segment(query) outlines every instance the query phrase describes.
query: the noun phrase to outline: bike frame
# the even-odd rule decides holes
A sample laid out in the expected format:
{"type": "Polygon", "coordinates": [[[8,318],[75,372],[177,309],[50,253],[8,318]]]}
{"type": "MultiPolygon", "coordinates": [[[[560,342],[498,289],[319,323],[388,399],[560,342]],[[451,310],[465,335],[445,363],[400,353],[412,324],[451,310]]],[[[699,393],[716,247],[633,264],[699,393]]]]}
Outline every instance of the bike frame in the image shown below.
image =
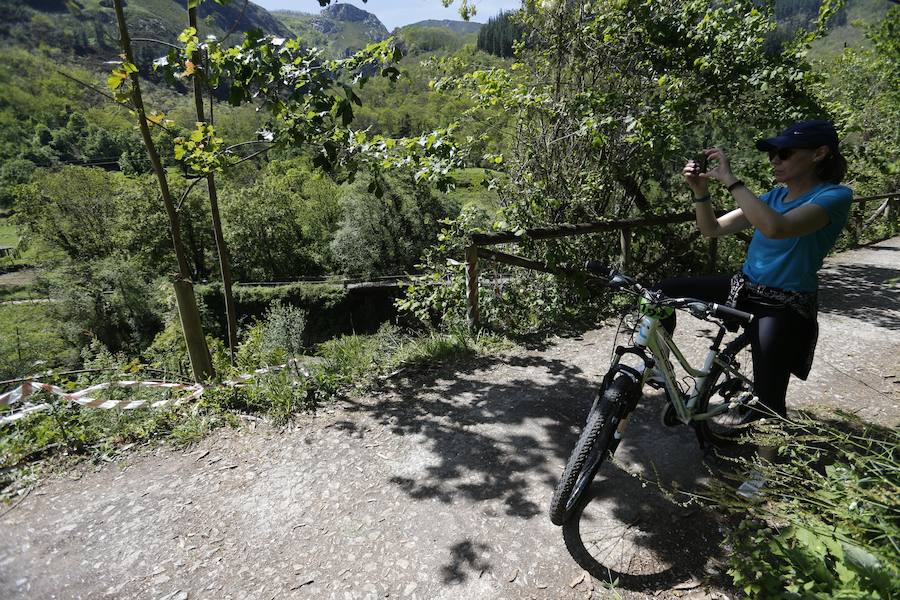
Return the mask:
{"type": "Polygon", "coordinates": [[[650,374],[653,366],[657,366],[663,377],[665,388],[671,400],[678,419],[685,424],[712,418],[730,409],[729,404],[722,404],[713,410],[702,413],[695,413],[695,408],[701,395],[706,393],[707,378],[713,365],[717,365],[732,376],[739,378],[752,387],[752,381],[729,362],[720,358],[720,348],[725,332],[724,326],[720,325],[719,332],[707,353],[702,367],[698,369],[690,364],[672,338],[661,325],[659,317],[644,314],[638,326],[644,340],[634,339],[632,352],[619,346],[611,367],[615,371],[623,354],[628,353],[636,353],[644,359],[645,367],[642,373],[632,372],[640,376],[639,382],[643,388],[650,374]],[[668,357],[671,353],[690,376],[694,378],[692,389],[685,394],[678,385],[674,368],[668,357]],[[650,356],[645,355],[648,350],[650,356]]]}

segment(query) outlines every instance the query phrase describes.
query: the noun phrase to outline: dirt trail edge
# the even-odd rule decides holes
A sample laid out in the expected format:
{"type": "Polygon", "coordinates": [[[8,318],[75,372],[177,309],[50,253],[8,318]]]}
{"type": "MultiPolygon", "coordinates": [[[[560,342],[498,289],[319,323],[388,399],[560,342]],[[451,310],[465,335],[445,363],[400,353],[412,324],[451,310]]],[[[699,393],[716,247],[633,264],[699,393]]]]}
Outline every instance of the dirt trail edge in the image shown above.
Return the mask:
{"type": "MultiPolygon", "coordinates": [[[[604,467],[593,503],[566,536],[545,517],[550,496],[605,368],[616,332],[614,324],[581,337],[552,339],[545,347],[418,372],[377,393],[332,407],[279,433],[263,427],[218,432],[186,451],[164,448],[134,452],[119,461],[46,481],[0,520],[0,597],[5,599],[98,598],[198,599],[357,598],[563,599],[616,597],[572,558],[588,546],[618,578],[619,597],[727,598],[720,530],[711,516],[666,501],[659,490],[634,474],[666,486],[697,487],[707,476],[702,452],[689,428],[666,429],[660,423],[661,396],[650,393],[634,418],[618,456],[622,469],[604,467]]],[[[788,406],[844,408],[868,421],[895,427],[900,417],[900,237],[830,258],[822,277],[821,333],[816,363],[808,382],[793,382],[788,406]]],[[[703,353],[711,327],[685,317],[678,333],[694,357],[703,353]]]]}

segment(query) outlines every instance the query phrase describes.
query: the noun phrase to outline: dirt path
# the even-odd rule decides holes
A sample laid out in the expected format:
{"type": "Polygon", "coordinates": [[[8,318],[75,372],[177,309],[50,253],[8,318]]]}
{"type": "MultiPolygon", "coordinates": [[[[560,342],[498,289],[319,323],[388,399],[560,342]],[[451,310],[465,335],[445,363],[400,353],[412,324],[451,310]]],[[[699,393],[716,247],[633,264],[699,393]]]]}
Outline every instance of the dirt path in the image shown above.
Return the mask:
{"type": "MultiPolygon", "coordinates": [[[[729,598],[721,572],[721,534],[711,517],[666,502],[655,489],[616,469],[605,469],[596,499],[566,538],[545,517],[550,495],[590,403],[615,333],[611,326],[576,338],[556,338],[543,347],[420,373],[368,397],[332,407],[279,433],[263,427],[218,432],[186,452],[165,448],[134,452],[121,461],[46,482],[0,519],[0,598],[223,598],[268,600],[278,598],[560,599],[616,597],[583,572],[566,547],[593,542],[607,553],[604,562],[622,572],[618,592],[624,598],[729,598]]],[[[866,420],[892,426],[900,422],[900,287],[900,237],[878,245],[842,254],[823,273],[822,335],[811,381],[791,384],[790,405],[853,408],[866,420]]],[[[670,485],[695,486],[704,479],[703,457],[689,428],[666,429],[659,424],[660,396],[650,395],[633,420],[619,456],[626,469],[670,485]]],[[[679,332],[694,356],[703,352],[706,332],[701,323],[684,319],[679,332]]]]}

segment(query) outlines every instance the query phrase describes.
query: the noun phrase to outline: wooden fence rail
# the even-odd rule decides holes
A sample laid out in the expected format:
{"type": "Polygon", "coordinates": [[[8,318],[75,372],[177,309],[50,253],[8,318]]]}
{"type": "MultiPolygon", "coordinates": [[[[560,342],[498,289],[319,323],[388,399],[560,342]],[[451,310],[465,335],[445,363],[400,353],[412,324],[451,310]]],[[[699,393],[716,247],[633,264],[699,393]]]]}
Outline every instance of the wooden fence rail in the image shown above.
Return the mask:
{"type": "MultiPolygon", "coordinates": [[[[519,243],[528,240],[547,240],[594,233],[620,231],[620,264],[626,269],[631,260],[631,232],[637,228],[692,222],[696,219],[694,210],[675,214],[587,223],[564,224],[548,228],[535,228],[522,231],[508,231],[471,234],[465,253],[466,271],[467,322],[470,330],[478,330],[480,318],[478,305],[479,271],[479,259],[483,259],[537,271],[570,276],[577,272],[571,269],[552,267],[539,261],[494,250],[488,250],[483,247],[502,244],[519,243]]],[[[864,222],[861,217],[853,225],[858,233],[881,216],[889,218],[892,213],[898,211],[896,206],[900,192],[853,198],[853,203],[860,204],[864,208],[867,201],[885,200],[864,222]]],[[[717,242],[716,237],[709,240],[709,261],[714,269],[717,242]]],[[[720,216],[728,211],[718,210],[715,215],[720,216]]]]}

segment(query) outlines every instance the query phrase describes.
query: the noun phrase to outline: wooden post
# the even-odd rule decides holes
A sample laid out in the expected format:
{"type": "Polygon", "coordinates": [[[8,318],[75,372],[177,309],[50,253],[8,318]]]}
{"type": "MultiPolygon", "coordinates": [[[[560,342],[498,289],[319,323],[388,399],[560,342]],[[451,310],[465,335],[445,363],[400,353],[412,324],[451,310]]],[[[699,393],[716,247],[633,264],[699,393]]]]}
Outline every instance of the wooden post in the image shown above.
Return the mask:
{"type": "Polygon", "coordinates": [[[866,203],[867,202],[864,201],[857,203],[855,217],[851,231],[852,238],[851,243],[854,245],[859,245],[863,237],[864,222],[866,203]]]}
{"type": "Polygon", "coordinates": [[[621,254],[620,267],[622,271],[627,272],[630,267],[631,259],[631,247],[632,233],[630,228],[623,227],[620,231],[620,246],[621,254]]]}
{"type": "Polygon", "coordinates": [[[466,267],[466,286],[467,308],[467,324],[470,332],[475,332],[479,329],[478,282],[478,257],[477,246],[471,245],[465,249],[466,267]]]}
{"type": "Polygon", "coordinates": [[[214,374],[210,355],[203,331],[193,287],[190,281],[177,278],[174,282],[175,293],[185,340],[196,382],[202,382],[211,378],[214,374]]]}
{"type": "Polygon", "coordinates": [[[897,217],[900,212],[900,200],[894,198],[890,199],[885,211],[885,219],[888,225],[888,231],[892,234],[896,233],[897,226],[896,228],[897,217]]]}

